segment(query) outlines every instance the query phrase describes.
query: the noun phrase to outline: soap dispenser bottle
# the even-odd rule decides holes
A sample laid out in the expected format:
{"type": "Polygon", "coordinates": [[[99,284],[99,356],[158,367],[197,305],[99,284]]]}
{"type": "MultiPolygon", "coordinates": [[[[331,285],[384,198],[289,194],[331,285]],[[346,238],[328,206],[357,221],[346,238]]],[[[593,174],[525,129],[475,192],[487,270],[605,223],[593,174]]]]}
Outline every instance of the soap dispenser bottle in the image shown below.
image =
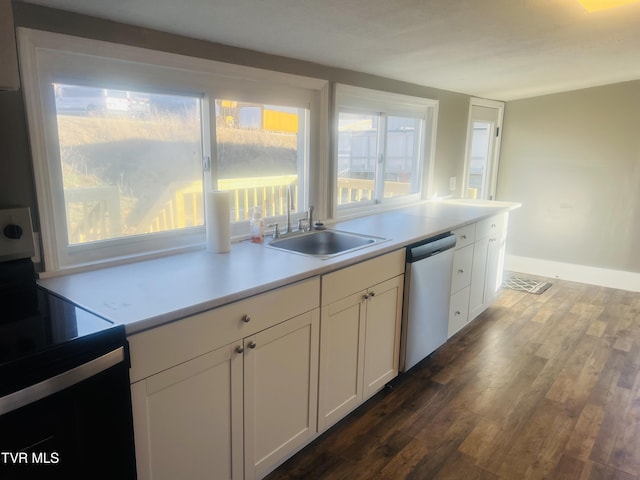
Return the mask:
{"type": "Polygon", "coordinates": [[[251,241],[255,243],[262,243],[264,239],[264,221],[262,217],[262,207],[258,206],[254,206],[252,216],[250,220],[250,231],[251,241]]]}

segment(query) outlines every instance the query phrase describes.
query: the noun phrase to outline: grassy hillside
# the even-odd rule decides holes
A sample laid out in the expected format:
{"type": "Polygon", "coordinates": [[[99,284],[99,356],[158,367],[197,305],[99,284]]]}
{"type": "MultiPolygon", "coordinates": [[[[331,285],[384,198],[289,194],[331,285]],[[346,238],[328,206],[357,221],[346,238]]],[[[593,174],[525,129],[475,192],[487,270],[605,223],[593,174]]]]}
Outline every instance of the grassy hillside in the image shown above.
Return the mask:
{"type": "MultiPolygon", "coordinates": [[[[202,180],[202,144],[199,120],[175,116],[139,118],[59,115],[57,119],[64,183],[66,189],[109,187],[117,189],[120,206],[119,216],[122,233],[140,233],[140,221],[165,198],[170,198],[175,190],[202,180]]],[[[257,177],[293,174],[297,172],[297,139],[295,134],[283,134],[218,126],[216,130],[217,140],[217,173],[220,178],[257,177]]],[[[92,198],[91,191],[86,191],[84,206],[79,204],[69,205],[70,229],[85,229],[86,205],[92,198]]]]}

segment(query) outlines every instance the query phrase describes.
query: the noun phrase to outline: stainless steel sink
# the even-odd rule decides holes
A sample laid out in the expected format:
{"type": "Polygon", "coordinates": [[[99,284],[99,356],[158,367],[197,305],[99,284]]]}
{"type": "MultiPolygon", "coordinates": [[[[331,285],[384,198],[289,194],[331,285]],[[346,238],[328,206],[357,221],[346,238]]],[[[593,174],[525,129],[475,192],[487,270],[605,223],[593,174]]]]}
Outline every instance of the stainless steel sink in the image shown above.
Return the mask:
{"type": "Polygon", "coordinates": [[[362,248],[367,247],[386,240],[382,238],[335,230],[328,230],[319,230],[305,233],[295,234],[289,237],[274,239],[268,245],[272,247],[296,253],[322,258],[327,258],[362,248]]]}

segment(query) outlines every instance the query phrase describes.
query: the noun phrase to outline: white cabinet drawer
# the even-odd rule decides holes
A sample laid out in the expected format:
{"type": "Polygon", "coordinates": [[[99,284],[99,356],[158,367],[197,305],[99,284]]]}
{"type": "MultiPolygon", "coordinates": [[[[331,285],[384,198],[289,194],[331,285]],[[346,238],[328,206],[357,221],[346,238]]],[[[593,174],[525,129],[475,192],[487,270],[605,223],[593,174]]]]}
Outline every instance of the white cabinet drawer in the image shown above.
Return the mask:
{"type": "Polygon", "coordinates": [[[466,247],[454,250],[453,261],[453,265],[451,281],[451,293],[454,293],[469,285],[471,280],[471,275],[473,256],[473,245],[467,245],[466,247]]]}
{"type": "Polygon", "coordinates": [[[502,213],[491,217],[481,221],[476,224],[476,238],[479,239],[489,236],[497,236],[501,234],[505,227],[506,223],[507,213],[502,213]]]}
{"type": "Polygon", "coordinates": [[[476,224],[471,224],[459,228],[451,232],[456,235],[456,249],[464,248],[465,246],[470,245],[475,241],[475,237],[476,224]]]}
{"type": "Polygon", "coordinates": [[[404,273],[406,256],[405,249],[401,249],[342,269],[322,276],[322,305],[326,305],[335,301],[346,297],[361,290],[365,290],[372,286],[404,273]]]}
{"type": "Polygon", "coordinates": [[[468,317],[469,297],[470,287],[468,286],[452,295],[450,301],[449,319],[448,328],[448,339],[461,329],[468,323],[468,317]]]}
{"type": "Polygon", "coordinates": [[[195,315],[128,337],[131,357],[130,382],[134,382],[230,343],[256,333],[278,323],[319,307],[319,277],[314,278],[251,297],[195,315]]]}

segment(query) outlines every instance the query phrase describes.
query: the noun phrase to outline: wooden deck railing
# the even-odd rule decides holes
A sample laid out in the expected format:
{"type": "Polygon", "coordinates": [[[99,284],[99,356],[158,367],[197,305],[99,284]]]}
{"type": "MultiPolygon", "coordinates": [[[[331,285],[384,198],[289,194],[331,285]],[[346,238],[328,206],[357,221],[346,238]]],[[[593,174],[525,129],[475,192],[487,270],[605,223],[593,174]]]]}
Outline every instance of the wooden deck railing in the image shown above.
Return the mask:
{"type": "MultiPolygon", "coordinates": [[[[218,183],[219,190],[231,192],[231,220],[235,222],[249,219],[254,206],[262,206],[264,217],[286,214],[286,194],[288,186],[291,185],[293,200],[293,205],[297,204],[298,191],[295,182],[298,175],[285,175],[281,176],[228,179],[221,179],[218,183]]],[[[147,230],[153,232],[199,225],[203,224],[202,182],[195,182],[178,188],[174,186],[169,187],[167,195],[149,212],[151,216],[146,219],[141,226],[148,225],[147,230]]]]}
{"type": "MultiPolygon", "coordinates": [[[[338,205],[360,202],[372,199],[374,188],[374,181],[370,179],[338,178],[337,187],[337,195],[338,205]]],[[[410,193],[410,183],[406,182],[399,182],[385,181],[385,186],[384,197],[388,198],[400,195],[405,195],[410,193]]]]}
{"type": "MultiPolygon", "coordinates": [[[[120,212],[120,199],[117,187],[92,187],[65,190],[68,211],[73,208],[75,219],[69,230],[71,244],[122,236],[122,222],[120,212]]],[[[249,220],[253,206],[261,206],[265,217],[282,215],[286,214],[286,201],[287,189],[291,185],[294,206],[298,204],[297,174],[265,177],[226,179],[219,180],[219,190],[229,191],[231,196],[231,222],[249,220]]],[[[168,186],[165,191],[149,209],[147,214],[127,229],[136,234],[156,232],[203,225],[204,219],[202,192],[202,183],[198,181],[179,184],[175,183],[168,186]]],[[[374,186],[372,180],[344,178],[338,178],[338,205],[372,199],[374,186]]],[[[403,182],[385,182],[385,197],[408,194],[410,190],[410,184],[403,182]]]]}
{"type": "Polygon", "coordinates": [[[115,237],[121,235],[121,220],[119,190],[114,186],[103,186],[101,187],[71,188],[65,189],[64,193],[66,210],[69,218],[68,227],[69,244],[78,244],[115,237]]]}
{"type": "Polygon", "coordinates": [[[154,206],[149,209],[147,214],[138,224],[138,229],[142,233],[146,233],[178,229],[198,226],[203,224],[204,212],[202,198],[202,182],[193,182],[180,185],[174,184],[169,185],[162,196],[157,200],[154,206]]]}
{"type": "Polygon", "coordinates": [[[263,210],[263,216],[285,215],[286,211],[287,190],[290,184],[293,201],[293,205],[298,205],[297,175],[282,175],[265,177],[229,179],[222,179],[218,181],[218,189],[231,192],[232,221],[240,221],[249,219],[254,206],[261,206],[263,210]]]}

